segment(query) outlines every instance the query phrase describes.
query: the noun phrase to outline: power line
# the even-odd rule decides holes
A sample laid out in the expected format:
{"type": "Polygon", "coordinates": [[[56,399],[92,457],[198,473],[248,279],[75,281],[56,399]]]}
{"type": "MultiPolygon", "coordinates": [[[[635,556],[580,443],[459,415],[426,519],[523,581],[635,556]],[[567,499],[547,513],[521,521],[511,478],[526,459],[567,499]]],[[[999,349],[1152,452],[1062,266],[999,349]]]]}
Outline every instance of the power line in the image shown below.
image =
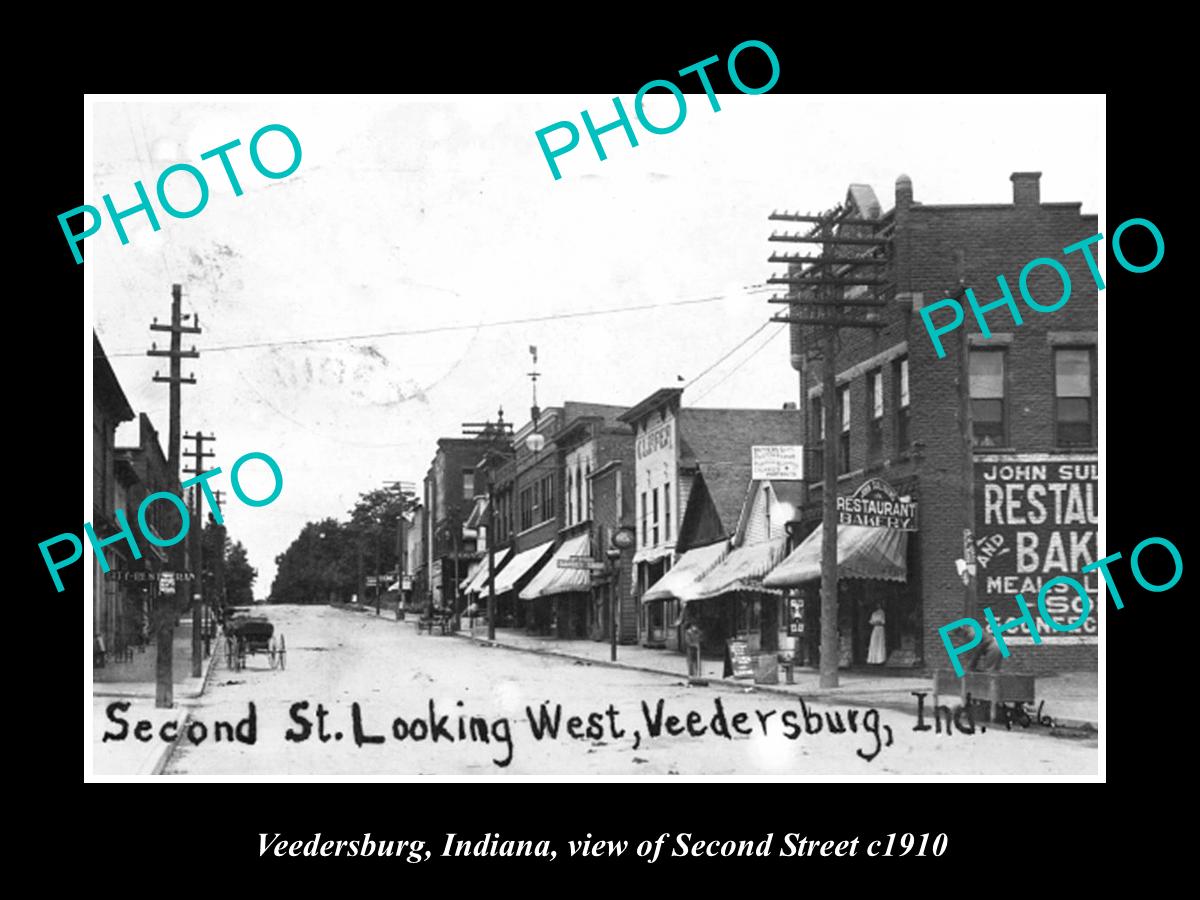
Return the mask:
{"type": "Polygon", "coordinates": [[[769,320],[764,322],[748,336],[709,366],[685,384],[685,390],[693,385],[705,375],[709,373],[771,324],[769,320]]]}
{"type": "Polygon", "coordinates": [[[781,333],[785,330],[786,326],[782,326],[768,336],[767,340],[762,343],[724,376],[710,387],[703,393],[691,401],[687,406],[693,406],[723,383],[763,350],[781,333]]]}
{"type": "MultiPolygon", "coordinates": [[[[723,294],[702,298],[606,309],[554,314],[481,323],[438,326],[422,329],[398,330],[346,336],[268,341],[205,348],[206,353],[286,346],[355,341],[398,336],[414,336],[562,320],[583,318],[670,307],[676,307],[716,302],[729,299],[730,295],[723,294]]],[[[749,285],[742,288],[750,293],[760,293],[764,290],[772,290],[764,285],[749,285]]],[[[127,357],[141,355],[133,352],[110,353],[109,357],[127,357]]]]}

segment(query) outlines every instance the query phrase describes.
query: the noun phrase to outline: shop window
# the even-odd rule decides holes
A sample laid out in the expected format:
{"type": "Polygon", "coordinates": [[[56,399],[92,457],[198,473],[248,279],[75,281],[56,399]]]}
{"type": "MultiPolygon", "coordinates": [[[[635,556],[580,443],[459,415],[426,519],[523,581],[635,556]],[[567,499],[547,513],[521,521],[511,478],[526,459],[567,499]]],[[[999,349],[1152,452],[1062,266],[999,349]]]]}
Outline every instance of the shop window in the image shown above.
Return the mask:
{"type": "Polygon", "coordinates": [[[969,359],[969,392],[975,445],[979,447],[1006,446],[1005,359],[1005,351],[1001,349],[971,349],[969,359]]]}
{"type": "Polygon", "coordinates": [[[878,369],[868,374],[867,378],[868,394],[868,408],[870,412],[868,419],[867,438],[868,462],[873,463],[882,460],[883,440],[883,420],[884,414],[883,381],[882,369],[878,369]]]}
{"type": "Polygon", "coordinates": [[[897,452],[902,454],[908,452],[910,443],[910,412],[909,389],[909,362],[907,357],[901,357],[895,364],[896,404],[896,440],[897,452]]]}
{"type": "Polygon", "coordinates": [[[840,412],[841,428],[838,447],[838,474],[844,474],[850,471],[850,430],[851,416],[850,387],[848,384],[841,387],[838,392],[838,400],[840,412]]]}
{"type": "Polygon", "coordinates": [[[1054,353],[1055,375],[1055,423],[1056,445],[1060,447],[1095,446],[1093,398],[1095,394],[1093,379],[1094,369],[1093,360],[1094,348],[1057,348],[1054,353]]]}

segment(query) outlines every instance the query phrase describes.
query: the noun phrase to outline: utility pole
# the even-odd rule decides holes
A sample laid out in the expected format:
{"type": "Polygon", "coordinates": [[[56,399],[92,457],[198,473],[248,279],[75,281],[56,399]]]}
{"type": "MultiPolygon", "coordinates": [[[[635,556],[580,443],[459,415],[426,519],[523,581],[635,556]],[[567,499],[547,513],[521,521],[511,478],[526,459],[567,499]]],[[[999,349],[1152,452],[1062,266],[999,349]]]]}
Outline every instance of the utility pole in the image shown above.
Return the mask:
{"type": "MultiPolygon", "coordinates": [[[[192,662],[191,673],[194,678],[202,676],[203,661],[202,624],[203,589],[203,524],[204,520],[201,499],[203,492],[198,484],[193,486],[192,546],[193,550],[192,613],[192,662]]],[[[194,441],[195,451],[184,451],[182,455],[194,458],[193,467],[183,470],[189,474],[200,475],[205,472],[204,459],[216,456],[213,452],[204,452],[205,441],[215,441],[215,436],[198,432],[194,434],[184,435],[184,439],[194,441]]]]}
{"type": "MultiPolygon", "coordinates": [[[[963,538],[964,582],[964,617],[978,618],[978,591],[975,528],[974,453],[973,423],[970,393],[970,344],[967,328],[960,329],[959,349],[960,353],[959,387],[960,399],[959,419],[963,458],[962,479],[962,499],[964,514],[963,538]]],[[[959,277],[958,291],[952,298],[961,302],[967,290],[962,275],[962,262],[961,255],[958,261],[959,277]]]]}
{"type": "MultiPolygon", "coordinates": [[[[154,342],[147,356],[170,358],[170,376],[163,377],[156,371],[152,381],[169,383],[169,416],[168,471],[176,489],[180,482],[181,384],[195,384],[194,374],[184,379],[181,373],[181,359],[199,357],[194,345],[189,352],[181,348],[181,334],[199,334],[198,317],[181,315],[181,285],[175,283],[172,287],[171,325],[161,325],[154,318],[150,330],[171,332],[170,350],[159,350],[154,342]],[[193,320],[192,326],[182,324],[189,318],[193,320]]],[[[160,591],[155,612],[156,650],[156,708],[169,708],[173,706],[173,649],[175,614],[175,602],[160,591]]],[[[172,547],[169,553],[170,563],[176,573],[186,569],[183,543],[172,547]]]]}
{"type": "Polygon", "coordinates": [[[471,436],[486,438],[488,443],[484,459],[487,478],[488,516],[487,546],[488,554],[488,598],[487,605],[488,641],[495,641],[496,602],[494,586],[495,566],[495,501],[492,457],[516,458],[510,446],[505,448],[505,443],[512,438],[512,424],[504,421],[502,406],[498,411],[498,418],[496,422],[488,421],[481,423],[463,423],[463,434],[471,436]]]}
{"type": "Polygon", "coordinates": [[[822,365],[822,411],[824,419],[822,522],[820,688],[838,687],[839,679],[840,640],[838,631],[837,510],[838,447],[840,428],[836,378],[836,354],[839,328],[882,328],[885,324],[870,308],[881,308],[886,302],[876,290],[890,284],[875,267],[887,267],[890,239],[878,234],[879,221],[854,217],[851,210],[841,205],[818,215],[773,212],[770,220],[814,223],[806,234],[773,233],[768,240],[821,244],[821,254],[814,256],[773,252],[768,261],[789,264],[789,275],[769,277],[768,283],[789,285],[787,296],[770,298],[769,302],[789,305],[788,315],[771,317],[775,321],[816,328],[820,338],[822,365]],[[845,287],[870,287],[870,296],[845,296],[845,287]]]}
{"type": "MultiPolygon", "coordinates": [[[[214,605],[223,611],[228,604],[225,576],[226,530],[224,524],[216,524],[215,519],[210,511],[209,517],[217,539],[216,590],[215,601],[211,601],[205,608],[206,615],[204,628],[205,646],[205,657],[209,656],[211,652],[211,642],[214,630],[213,613],[214,605]]],[[[214,497],[217,509],[222,510],[225,492],[221,490],[214,490],[214,497]]]]}
{"type": "Polygon", "coordinates": [[[407,543],[406,530],[408,524],[405,516],[410,499],[415,499],[416,491],[414,483],[402,481],[384,481],[385,487],[396,491],[399,499],[399,507],[397,517],[397,609],[396,618],[400,619],[404,601],[404,580],[406,568],[407,543]]]}

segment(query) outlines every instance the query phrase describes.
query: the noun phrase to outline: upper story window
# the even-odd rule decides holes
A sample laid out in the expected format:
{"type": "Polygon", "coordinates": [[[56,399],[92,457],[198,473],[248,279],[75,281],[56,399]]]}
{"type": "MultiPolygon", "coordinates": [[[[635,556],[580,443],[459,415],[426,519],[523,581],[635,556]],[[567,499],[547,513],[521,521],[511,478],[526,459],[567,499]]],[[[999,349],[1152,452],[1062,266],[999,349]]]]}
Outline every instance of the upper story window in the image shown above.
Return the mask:
{"type": "Polygon", "coordinates": [[[850,384],[841,386],[838,391],[838,400],[840,412],[841,428],[839,439],[839,474],[844,474],[850,471],[850,438],[851,416],[850,384]]]}
{"type": "Polygon", "coordinates": [[[882,368],[869,373],[867,377],[868,397],[868,405],[869,411],[867,435],[868,462],[877,462],[882,459],[883,451],[883,432],[884,410],[883,377],[882,368]]]}
{"type": "Polygon", "coordinates": [[[1083,446],[1095,446],[1095,423],[1094,348],[1089,347],[1057,348],[1054,353],[1055,377],[1055,433],[1056,445],[1060,447],[1083,446]]]}
{"type": "Polygon", "coordinates": [[[464,469],[462,474],[463,488],[463,498],[466,500],[473,500],[475,495],[475,474],[473,469],[464,469]]]}
{"type": "Polygon", "coordinates": [[[969,356],[969,393],[975,446],[984,447],[1007,446],[1006,376],[1005,351],[1001,349],[983,349],[971,348],[969,356]]]}
{"type": "Polygon", "coordinates": [[[895,362],[896,404],[896,444],[898,453],[905,453],[909,450],[910,439],[909,363],[907,357],[902,357],[895,362]]]}

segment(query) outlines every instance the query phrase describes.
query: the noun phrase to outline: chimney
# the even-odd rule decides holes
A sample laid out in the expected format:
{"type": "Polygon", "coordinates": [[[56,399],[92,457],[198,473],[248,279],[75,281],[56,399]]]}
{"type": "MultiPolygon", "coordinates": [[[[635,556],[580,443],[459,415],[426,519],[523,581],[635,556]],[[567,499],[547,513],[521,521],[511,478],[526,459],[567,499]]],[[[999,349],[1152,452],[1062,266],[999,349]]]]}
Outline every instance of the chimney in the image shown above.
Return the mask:
{"type": "Polygon", "coordinates": [[[897,208],[908,208],[913,203],[913,187],[911,179],[906,174],[902,174],[896,179],[895,190],[895,204],[897,208]]]}
{"type": "Polygon", "coordinates": [[[1015,172],[1010,176],[1013,183],[1013,201],[1015,206],[1036,206],[1040,204],[1040,192],[1039,183],[1042,172],[1015,172]]]}

